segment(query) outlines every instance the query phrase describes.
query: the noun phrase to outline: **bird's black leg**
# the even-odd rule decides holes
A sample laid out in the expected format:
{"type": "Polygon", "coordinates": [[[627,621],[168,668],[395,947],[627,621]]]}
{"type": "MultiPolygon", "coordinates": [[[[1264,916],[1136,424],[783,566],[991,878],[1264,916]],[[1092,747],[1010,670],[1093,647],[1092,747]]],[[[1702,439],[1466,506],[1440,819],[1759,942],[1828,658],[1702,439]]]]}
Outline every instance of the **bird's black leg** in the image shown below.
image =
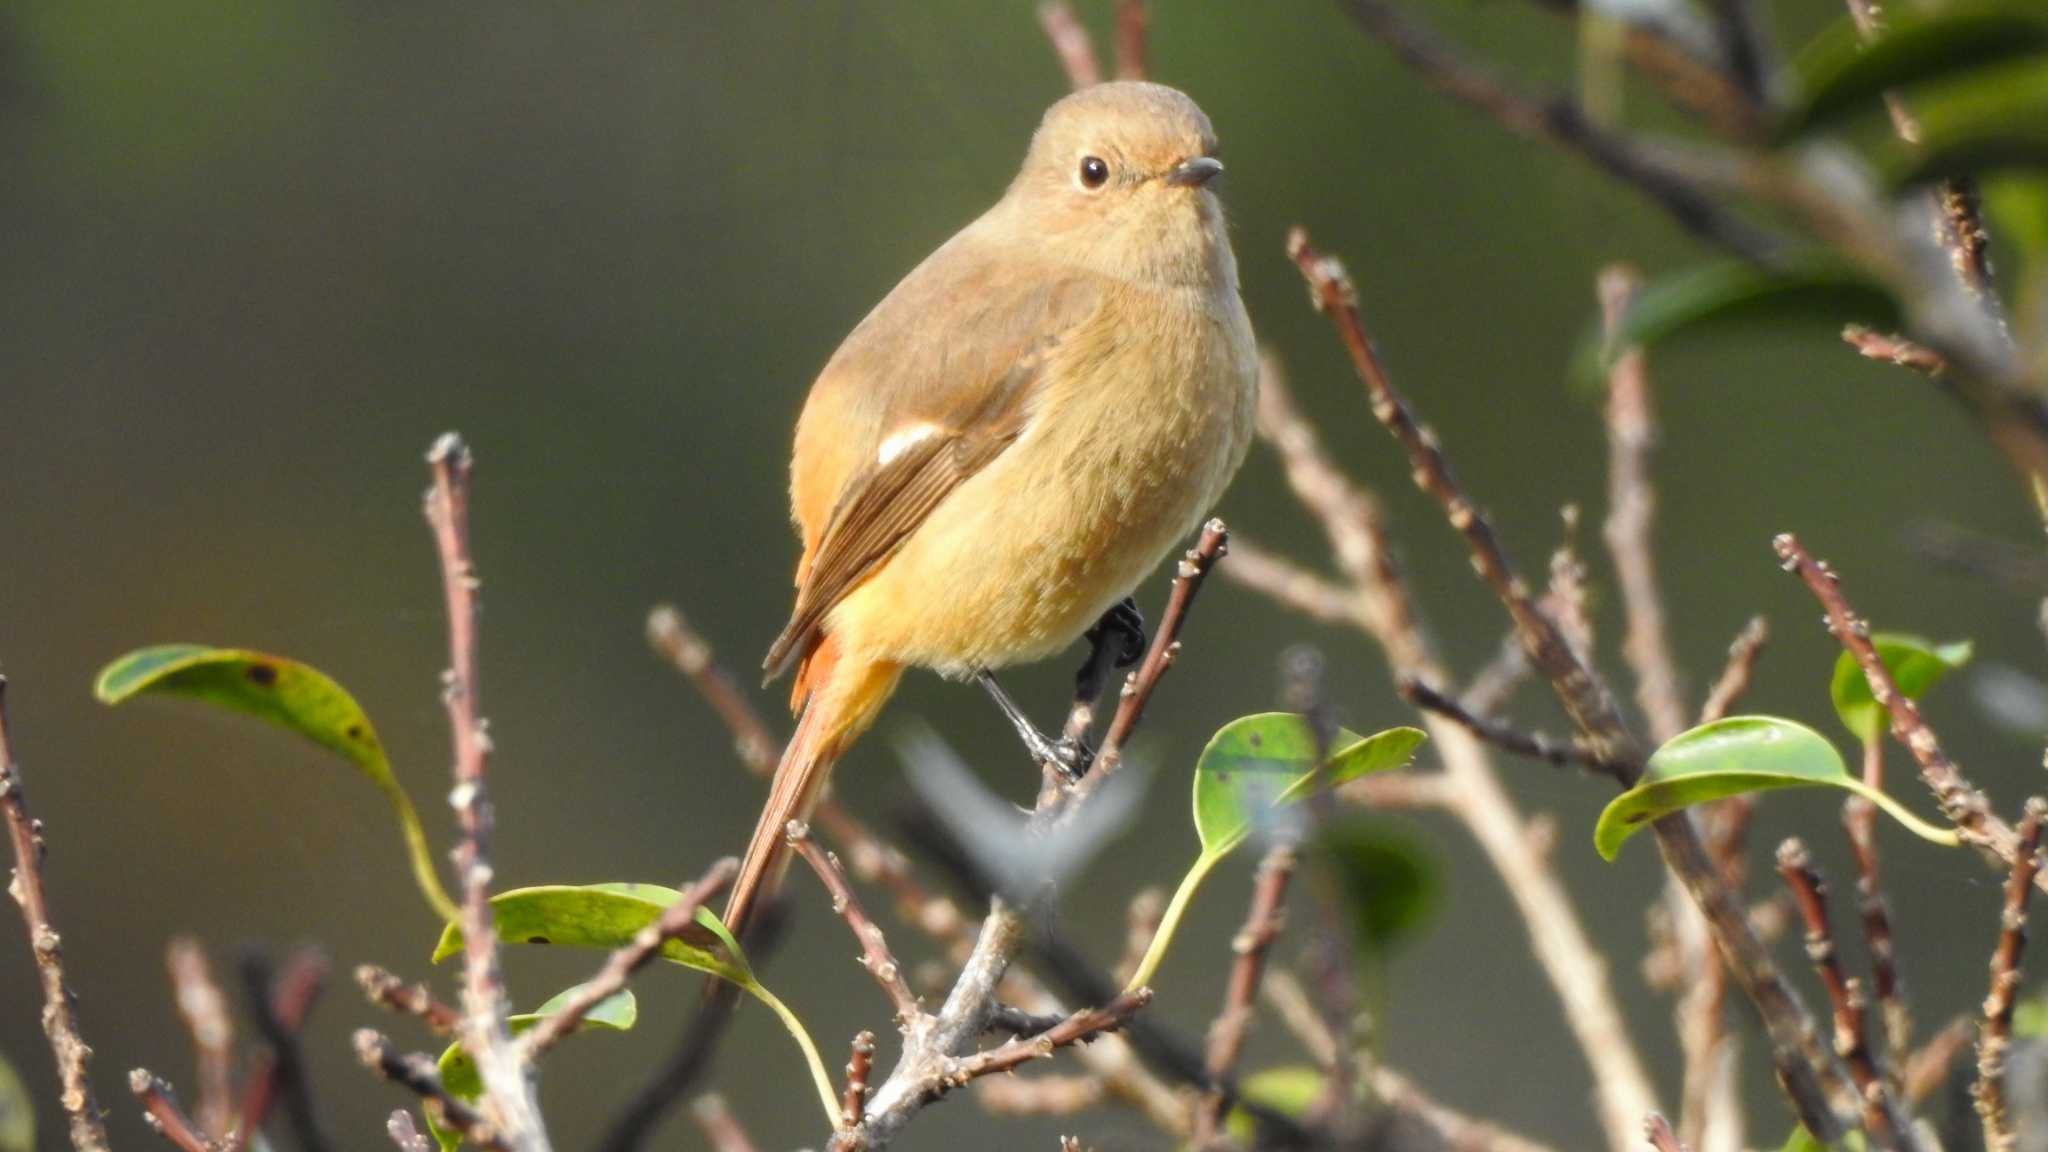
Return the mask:
{"type": "Polygon", "coordinates": [[[977,673],[977,678],[1014,728],[1035,762],[1054,765],[1071,780],[1085,774],[1093,761],[1093,752],[1078,740],[1050,739],[1037,728],[987,670],[977,673]]]}
{"type": "Polygon", "coordinates": [[[1113,663],[1114,669],[1124,669],[1136,664],[1143,656],[1147,642],[1144,619],[1133,598],[1127,597],[1110,609],[1084,635],[1090,646],[1089,654],[1076,676],[1076,700],[1092,703],[1100,696],[1105,678],[1113,663]]]}

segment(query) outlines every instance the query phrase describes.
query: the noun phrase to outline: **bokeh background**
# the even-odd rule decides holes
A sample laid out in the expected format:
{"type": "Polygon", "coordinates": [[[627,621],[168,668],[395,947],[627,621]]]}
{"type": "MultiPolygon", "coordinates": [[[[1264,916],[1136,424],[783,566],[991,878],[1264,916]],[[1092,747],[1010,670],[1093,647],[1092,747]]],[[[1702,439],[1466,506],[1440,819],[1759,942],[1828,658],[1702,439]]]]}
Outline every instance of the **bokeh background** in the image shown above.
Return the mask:
{"type": "MultiPolygon", "coordinates": [[[[674,598],[745,673],[787,610],[786,443],[806,386],[839,339],[905,270],[1000,193],[1040,112],[1066,83],[1026,3],[394,3],[382,0],[7,0],[0,15],[0,656],[34,803],[51,828],[51,892],[118,1144],[146,1147],[122,1074],[146,1064],[190,1089],[189,1053],[162,978],[165,938],[196,931],[224,963],[243,941],[324,943],[338,976],[308,1035],[322,1113],[345,1147],[374,1147],[399,1094],[353,1067],[347,1033],[379,1018],[344,978],[365,959],[424,975],[435,923],[413,892],[382,802],[342,767],[287,736],[188,706],[147,704],[108,714],[87,695],[96,667],[132,645],[182,639],[269,647],[322,665],[363,699],[443,845],[447,742],[437,688],[445,651],[434,560],[418,511],[424,447],[460,427],[480,455],[474,531],[484,584],[483,697],[493,730],[504,882],[674,881],[741,845],[761,797],[714,718],[641,640],[647,607],[674,598]]],[[[1660,217],[1571,160],[1513,139],[1428,95],[1326,3],[1218,5],[1156,4],[1154,73],[1200,99],[1226,142],[1228,200],[1251,312],[1343,463],[1384,495],[1433,629],[1465,672],[1493,653],[1504,624],[1434,511],[1415,495],[1280,249],[1292,222],[1349,258],[1378,341],[1525,563],[1540,565],[1567,502],[1602,516],[1604,445],[1597,407],[1567,387],[1569,352],[1593,316],[1592,275],[1615,257],[1666,271],[1702,254],[1660,217]]],[[[1980,641],[1980,665],[2041,666],[2032,598],[1927,567],[1902,543],[1902,527],[1928,518],[2033,541],[2024,495],[1961,413],[1912,375],[1858,361],[1818,327],[1674,347],[1653,365],[1664,423],[1657,536],[1677,651],[1701,691],[1742,619],[1762,610],[1778,628],[1752,704],[1833,728],[1824,687],[1834,652],[1805,593],[1775,569],[1767,540],[1791,528],[1841,567],[1860,607],[1884,625],[1980,641]]],[[[1570,1148],[1597,1141],[1587,1077],[1496,880],[1454,825],[1422,818],[1447,894],[1434,928],[1386,973],[1384,1055],[1446,1100],[1570,1148]]],[[[1340,715],[1361,729],[1404,719],[1374,651],[1220,583],[1206,597],[1142,749],[1158,770],[1146,816],[1063,899],[1074,931],[1112,961],[1129,895],[1176,879],[1194,849],[1183,792],[1191,759],[1217,724],[1273,701],[1277,654],[1302,640],[1324,646],[1340,715]]],[[[1587,839],[1606,786],[1538,765],[1503,763],[1519,799],[1559,821],[1558,855],[1670,1102],[1677,1090],[1667,1005],[1641,981],[1645,905],[1660,877],[1647,844],[1603,866],[1587,839]]],[[[1978,1002],[1997,887],[1977,863],[1884,830],[1904,967],[1925,1030],[1978,1002]]],[[[640,1030],[572,1044],[551,1063],[544,1093],[560,1146],[577,1147],[665,1046],[696,999],[694,978],[663,970],[643,978],[640,1030]]],[[[804,881],[794,934],[769,971],[828,1050],[885,1015],[840,926],[804,881]]],[[[765,1148],[821,1139],[794,1050],[764,1013],[744,1013],[714,1078],[765,1148]]],[[[1194,1031],[1214,1012],[1250,866],[1208,889],[1162,978],[1156,1014],[1194,1031]]],[[[1447,28],[1546,81],[1569,81],[1575,34],[1534,5],[1425,3],[1447,28]]],[[[1064,1129],[1105,1148],[1162,1146],[1127,1115],[992,1125],[965,1099],[930,1111],[903,1147],[1046,1147],[1064,1129]]],[[[913,677],[891,716],[926,718],[1013,796],[1033,777],[979,692],[913,677]]],[[[1931,711],[1959,760],[2009,809],[2039,783],[2039,747],[1986,724],[1965,691],[1943,691],[1931,711]]],[[[38,1095],[45,1149],[61,1139],[27,949],[0,927],[0,1046],[38,1095]]],[[[1261,448],[1220,510],[1241,533],[1315,561],[1324,549],[1261,448]]],[[[879,739],[843,766],[843,796],[880,822],[907,803],[901,767],[879,739]]],[[[1842,877],[1831,795],[1784,795],[1767,804],[1755,852],[1803,828],[1842,877]]],[[[533,1003],[593,967],[594,955],[512,954],[517,999],[533,1003]]],[[[1787,1123],[1748,1044],[1756,1143],[1774,1146],[1787,1123]]],[[[1837,16],[1829,0],[1783,0],[1775,14],[1789,43],[1837,16]]],[[[1061,706],[1065,661],[1014,678],[1041,715],[1061,706]]],[[[1619,629],[1596,529],[1587,534],[1609,667],[1619,629]]],[[[1255,1033],[1251,1066],[1297,1058],[1276,1026],[1255,1033]]],[[[1541,689],[1527,689],[1518,714],[1559,731],[1541,689]]],[[[1897,791],[1924,812],[1928,797],[1902,773],[1897,791]]],[[[697,1146],[683,1121],[660,1144],[697,1146]]],[[[1805,982],[1796,940],[1779,949],[1805,982]]]]}

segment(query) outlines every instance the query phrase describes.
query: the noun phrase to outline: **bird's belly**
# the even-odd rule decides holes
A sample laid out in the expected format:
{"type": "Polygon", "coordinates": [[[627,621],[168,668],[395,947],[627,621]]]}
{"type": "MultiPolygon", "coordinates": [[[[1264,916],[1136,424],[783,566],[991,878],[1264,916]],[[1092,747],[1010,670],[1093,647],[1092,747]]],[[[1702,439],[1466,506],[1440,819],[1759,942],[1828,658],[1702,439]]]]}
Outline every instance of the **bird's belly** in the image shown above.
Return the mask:
{"type": "Polygon", "coordinates": [[[943,502],[897,554],[835,611],[832,632],[880,658],[932,668],[951,676],[1047,657],[1071,644],[1110,607],[1133,590],[1196,525],[1234,471],[1235,406],[1202,404],[1164,414],[1157,412],[1094,413],[1093,427],[1027,438],[943,502]]]}

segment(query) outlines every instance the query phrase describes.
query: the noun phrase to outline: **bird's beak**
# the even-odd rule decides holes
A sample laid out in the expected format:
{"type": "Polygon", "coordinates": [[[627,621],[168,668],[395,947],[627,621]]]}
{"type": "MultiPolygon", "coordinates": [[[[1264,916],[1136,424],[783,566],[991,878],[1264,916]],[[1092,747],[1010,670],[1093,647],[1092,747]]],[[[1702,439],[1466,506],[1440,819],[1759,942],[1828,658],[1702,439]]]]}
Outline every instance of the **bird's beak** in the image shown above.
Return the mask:
{"type": "Polygon", "coordinates": [[[1225,170],[1220,161],[1208,156],[1197,156],[1183,161],[1173,167],[1166,175],[1166,181],[1174,186],[1197,187],[1204,185],[1225,170]]]}

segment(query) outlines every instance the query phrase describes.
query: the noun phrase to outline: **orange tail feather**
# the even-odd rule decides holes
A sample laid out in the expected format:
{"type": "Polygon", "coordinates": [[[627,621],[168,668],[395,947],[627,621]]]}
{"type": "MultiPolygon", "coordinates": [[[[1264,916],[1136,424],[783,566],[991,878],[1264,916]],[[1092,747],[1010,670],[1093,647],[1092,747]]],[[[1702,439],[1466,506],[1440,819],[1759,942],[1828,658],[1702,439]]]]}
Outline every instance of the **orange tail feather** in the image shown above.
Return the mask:
{"type": "Polygon", "coordinates": [[[806,820],[827,786],[832,768],[844,752],[871,724],[899,681],[902,669],[893,663],[844,660],[837,639],[828,636],[806,663],[801,679],[810,690],[808,702],[773,776],[769,797],[752,835],[723,916],[726,927],[738,937],[757,908],[778,889],[791,857],[785,830],[791,820],[806,820]]]}

